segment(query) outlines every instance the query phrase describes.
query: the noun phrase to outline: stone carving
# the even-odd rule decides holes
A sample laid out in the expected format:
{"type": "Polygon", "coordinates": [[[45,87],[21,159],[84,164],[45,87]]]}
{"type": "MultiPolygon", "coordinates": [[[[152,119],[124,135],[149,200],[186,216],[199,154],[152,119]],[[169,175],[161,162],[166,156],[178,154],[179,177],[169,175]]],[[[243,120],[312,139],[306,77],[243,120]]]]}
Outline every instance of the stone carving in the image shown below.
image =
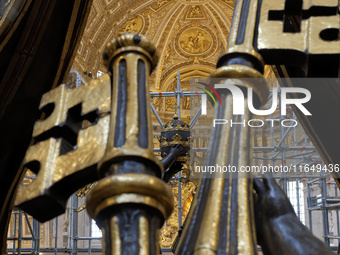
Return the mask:
{"type": "Polygon", "coordinates": [[[176,99],[174,98],[169,97],[165,99],[165,110],[168,111],[175,111],[173,110],[177,108],[176,103],[176,99]]]}
{"type": "Polygon", "coordinates": [[[184,97],[182,100],[182,109],[186,110],[190,110],[190,107],[191,101],[190,97],[184,97]]]}
{"type": "Polygon", "coordinates": [[[210,0],[180,0],[181,2],[189,4],[199,4],[197,3],[202,4],[207,2],[210,0]]]}
{"type": "Polygon", "coordinates": [[[196,6],[195,5],[191,6],[191,7],[188,17],[191,18],[204,18],[202,11],[199,6],[196,6]]]}
{"type": "Polygon", "coordinates": [[[209,34],[205,31],[201,29],[193,28],[194,29],[189,29],[184,32],[180,37],[180,45],[183,50],[188,53],[195,54],[197,54],[205,52],[209,49],[212,43],[212,40],[209,34]]]}
{"type": "Polygon", "coordinates": [[[170,0],[157,0],[155,4],[152,5],[152,8],[156,10],[160,8],[166,4],[170,2],[170,0]]]}
{"type": "Polygon", "coordinates": [[[138,33],[142,30],[144,22],[143,23],[143,18],[140,16],[136,16],[128,21],[121,31],[122,32],[134,32],[138,33]]]}
{"type": "Polygon", "coordinates": [[[172,50],[171,52],[170,46],[166,51],[164,56],[164,60],[167,64],[172,65],[173,65],[174,59],[172,55],[171,56],[172,50]]]}
{"type": "Polygon", "coordinates": [[[155,97],[151,99],[153,105],[157,111],[159,111],[163,110],[163,102],[164,102],[163,98],[155,97]]]}

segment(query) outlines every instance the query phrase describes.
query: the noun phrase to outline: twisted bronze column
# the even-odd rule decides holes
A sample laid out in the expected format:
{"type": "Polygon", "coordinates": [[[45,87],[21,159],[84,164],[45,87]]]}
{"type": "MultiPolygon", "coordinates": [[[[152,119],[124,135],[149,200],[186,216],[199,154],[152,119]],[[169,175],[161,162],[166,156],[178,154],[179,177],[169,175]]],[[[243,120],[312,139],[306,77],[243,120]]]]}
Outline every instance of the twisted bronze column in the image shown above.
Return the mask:
{"type": "Polygon", "coordinates": [[[107,45],[103,57],[106,64],[112,75],[112,98],[112,107],[110,129],[106,152],[104,158],[99,165],[99,174],[102,178],[88,196],[87,203],[87,210],[90,216],[96,220],[103,233],[103,254],[159,254],[159,230],[165,220],[170,214],[173,208],[173,199],[171,189],[161,179],[163,168],[162,163],[153,155],[152,126],[150,112],[148,77],[158,61],[158,53],[150,40],[143,36],[135,33],[125,33],[107,45]]]}

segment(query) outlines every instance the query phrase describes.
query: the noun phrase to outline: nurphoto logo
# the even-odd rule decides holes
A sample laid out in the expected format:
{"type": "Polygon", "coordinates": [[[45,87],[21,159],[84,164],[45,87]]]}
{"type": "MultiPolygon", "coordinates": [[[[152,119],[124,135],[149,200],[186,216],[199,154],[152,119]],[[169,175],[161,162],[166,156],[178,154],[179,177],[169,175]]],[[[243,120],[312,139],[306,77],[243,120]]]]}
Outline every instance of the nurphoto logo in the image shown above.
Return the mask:
{"type": "MultiPolygon", "coordinates": [[[[311,99],[311,95],[310,91],[304,88],[294,87],[282,87],[279,94],[277,86],[272,88],[271,101],[271,106],[266,109],[257,109],[254,107],[253,96],[253,89],[249,86],[247,89],[248,96],[247,101],[248,110],[255,115],[264,116],[274,113],[279,103],[281,115],[285,116],[287,113],[287,106],[293,105],[305,115],[310,116],[312,115],[303,104],[307,103],[311,99]],[[288,93],[296,93],[301,96],[298,98],[288,98],[288,93]]],[[[231,93],[233,100],[233,115],[244,115],[245,111],[245,97],[243,92],[235,83],[233,79],[231,79],[221,84],[215,84],[212,86],[202,82],[195,82],[202,85],[205,87],[195,87],[205,92],[200,94],[201,98],[201,115],[207,115],[207,96],[208,94],[216,106],[217,103],[215,97],[216,97],[221,105],[223,105],[221,98],[217,90],[226,89],[231,93]]],[[[267,119],[263,120],[259,119],[250,119],[247,124],[251,127],[261,127],[264,125],[264,121],[270,121],[273,126],[275,121],[280,121],[279,119],[267,119]]],[[[286,127],[295,126],[297,125],[297,121],[292,119],[284,119],[280,124],[286,127]],[[289,125],[285,124],[289,122],[289,125]]],[[[224,124],[230,123],[232,126],[232,120],[218,119],[213,119],[213,125],[224,124]]],[[[244,120],[244,127],[246,124],[244,120]]]]}

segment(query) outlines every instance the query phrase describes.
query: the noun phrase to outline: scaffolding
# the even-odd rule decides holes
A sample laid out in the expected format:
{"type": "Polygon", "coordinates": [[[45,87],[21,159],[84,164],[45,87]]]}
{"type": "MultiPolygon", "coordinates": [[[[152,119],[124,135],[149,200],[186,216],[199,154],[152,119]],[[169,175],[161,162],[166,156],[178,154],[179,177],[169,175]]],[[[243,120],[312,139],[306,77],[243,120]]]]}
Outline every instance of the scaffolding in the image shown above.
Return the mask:
{"type": "MultiPolygon", "coordinates": [[[[312,172],[302,172],[275,174],[274,178],[278,180],[282,188],[291,200],[297,215],[303,223],[329,246],[334,249],[338,249],[340,237],[339,212],[340,206],[340,197],[338,197],[338,188],[335,182],[330,180],[330,174],[323,170],[325,166],[305,133],[298,135],[299,130],[296,126],[285,127],[280,124],[278,128],[271,125],[269,131],[268,142],[264,145],[253,147],[253,165],[266,164],[287,166],[289,164],[298,169],[308,169],[318,164],[322,167],[322,171],[312,172]],[[315,227],[315,220],[321,222],[323,231],[321,234],[315,227]],[[330,224],[330,212],[334,212],[335,216],[331,215],[332,224],[330,224]],[[315,217],[316,212],[321,212],[321,217],[315,217]]],[[[70,198],[66,215],[69,222],[61,227],[60,222],[65,221],[61,215],[49,222],[49,231],[53,236],[49,238],[49,247],[41,247],[41,224],[19,209],[13,209],[12,226],[8,234],[8,245],[7,250],[9,254],[18,254],[61,253],[77,254],[77,252],[85,252],[89,254],[101,251],[101,236],[93,236],[93,220],[84,212],[77,214],[76,210],[80,204],[85,202],[85,198],[80,198],[73,194],[70,198]],[[31,247],[22,247],[25,241],[31,242],[31,247]],[[25,223],[28,227],[29,234],[23,232],[25,223]]],[[[182,91],[180,81],[180,76],[178,71],[177,80],[177,89],[173,92],[150,92],[150,97],[173,97],[177,99],[177,114],[181,119],[181,97],[196,97],[205,92],[198,92],[182,91]]],[[[178,227],[182,227],[182,189],[181,185],[182,173],[180,172],[173,178],[178,184],[178,227]]],[[[192,128],[197,122],[201,114],[200,108],[189,122],[192,128]]],[[[160,126],[163,127],[163,123],[151,101],[151,110],[152,110],[160,126]]],[[[194,152],[205,152],[209,149],[204,147],[190,148],[194,152]]],[[[279,108],[278,116],[280,120],[284,120],[279,108]]],[[[171,252],[170,248],[162,248],[162,252],[171,252]]],[[[295,114],[289,109],[293,119],[297,120],[295,114]]],[[[271,104],[272,100],[270,95],[267,103],[271,104]]],[[[160,148],[155,148],[154,152],[159,152],[160,148]]]]}

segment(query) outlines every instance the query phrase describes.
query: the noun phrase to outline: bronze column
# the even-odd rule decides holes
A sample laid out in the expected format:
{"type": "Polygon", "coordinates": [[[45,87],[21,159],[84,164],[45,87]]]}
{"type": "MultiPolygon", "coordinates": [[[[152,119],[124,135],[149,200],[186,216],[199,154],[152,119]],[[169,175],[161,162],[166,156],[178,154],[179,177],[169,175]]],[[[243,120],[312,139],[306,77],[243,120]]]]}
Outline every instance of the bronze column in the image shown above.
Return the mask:
{"type": "Polygon", "coordinates": [[[158,232],[164,221],[170,214],[173,208],[173,199],[171,189],[160,179],[163,171],[163,167],[160,161],[153,155],[152,131],[148,78],[158,60],[158,53],[150,40],[143,36],[135,33],[125,33],[107,45],[103,57],[106,64],[112,75],[112,94],[112,107],[110,129],[106,152],[98,170],[101,179],[98,184],[89,194],[87,202],[87,210],[90,216],[96,220],[103,233],[103,254],[159,254],[158,232]]]}
{"type": "Polygon", "coordinates": [[[233,97],[228,89],[217,89],[222,101],[222,105],[217,104],[215,108],[215,119],[225,119],[229,121],[227,125],[215,125],[210,142],[206,166],[235,166],[236,172],[223,172],[212,175],[208,173],[203,177],[197,194],[190,210],[176,254],[213,255],[217,254],[244,255],[257,254],[254,216],[252,196],[253,192],[251,174],[239,171],[241,166],[251,166],[252,139],[248,122],[253,116],[248,109],[248,100],[247,89],[251,87],[254,92],[254,101],[257,107],[265,103],[268,96],[268,87],[262,76],[264,65],[262,58],[253,47],[258,0],[240,0],[235,3],[233,22],[226,52],[218,59],[217,68],[209,78],[221,78],[229,81],[243,91],[245,115],[233,115],[233,97]],[[230,121],[238,124],[231,126],[230,121]],[[241,78],[253,79],[247,81],[241,78]]]}

